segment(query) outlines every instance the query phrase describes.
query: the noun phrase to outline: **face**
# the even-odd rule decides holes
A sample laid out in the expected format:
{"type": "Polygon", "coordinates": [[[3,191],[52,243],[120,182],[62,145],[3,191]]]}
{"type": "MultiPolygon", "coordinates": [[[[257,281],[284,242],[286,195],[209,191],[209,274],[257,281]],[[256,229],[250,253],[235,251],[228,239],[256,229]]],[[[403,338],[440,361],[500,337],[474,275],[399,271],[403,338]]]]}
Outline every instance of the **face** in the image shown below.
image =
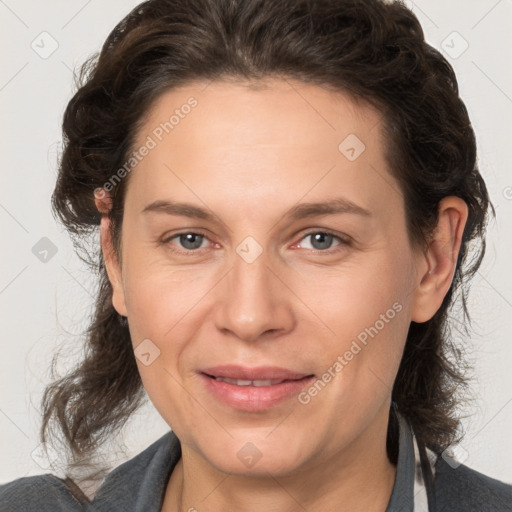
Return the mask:
{"type": "Polygon", "coordinates": [[[253,88],[233,83],[192,84],[163,94],[148,113],[134,149],[149,148],[129,173],[122,230],[122,265],[112,260],[107,267],[114,289],[113,301],[117,311],[127,317],[143,385],[156,408],[191,453],[224,472],[284,475],[320,464],[343,451],[347,457],[378,431],[385,438],[391,391],[415,305],[415,287],[418,280],[418,256],[408,240],[403,195],[387,168],[381,116],[376,110],[353,102],[348,96],[303,83],[276,80],[267,82],[268,87],[253,88]]]}

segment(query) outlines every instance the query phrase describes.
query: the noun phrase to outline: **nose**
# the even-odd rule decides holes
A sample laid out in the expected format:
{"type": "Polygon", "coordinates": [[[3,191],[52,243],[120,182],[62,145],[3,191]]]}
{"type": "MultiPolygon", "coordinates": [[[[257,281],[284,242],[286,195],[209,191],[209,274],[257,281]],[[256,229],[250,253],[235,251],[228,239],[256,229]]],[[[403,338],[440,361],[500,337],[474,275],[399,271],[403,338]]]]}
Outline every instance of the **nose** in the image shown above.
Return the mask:
{"type": "Polygon", "coordinates": [[[236,254],[233,267],[223,280],[221,285],[217,290],[217,299],[216,310],[214,315],[216,327],[225,334],[230,334],[246,342],[253,342],[265,338],[274,337],[292,330],[295,323],[291,299],[293,295],[290,290],[270,267],[266,258],[262,255],[250,264],[236,254]]]}

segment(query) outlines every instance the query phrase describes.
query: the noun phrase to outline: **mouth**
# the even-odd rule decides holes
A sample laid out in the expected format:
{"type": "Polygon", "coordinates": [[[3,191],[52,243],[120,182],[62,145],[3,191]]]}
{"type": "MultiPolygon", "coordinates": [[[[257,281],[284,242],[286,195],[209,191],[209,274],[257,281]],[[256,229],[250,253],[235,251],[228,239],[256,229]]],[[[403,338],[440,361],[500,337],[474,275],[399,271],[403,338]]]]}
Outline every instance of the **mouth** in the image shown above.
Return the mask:
{"type": "Polygon", "coordinates": [[[267,410],[295,396],[308,384],[315,378],[313,374],[300,373],[279,367],[256,367],[252,368],[230,365],[203,369],[199,373],[207,390],[217,401],[236,409],[254,412],[267,410]]]}
{"type": "Polygon", "coordinates": [[[274,380],[266,379],[268,380],[255,380],[233,379],[225,378],[221,377],[217,377],[206,374],[209,377],[221,382],[227,382],[227,383],[239,386],[254,386],[256,387],[271,386],[279,384],[283,382],[291,381],[293,379],[286,379],[282,380],[278,379],[274,380]]]}

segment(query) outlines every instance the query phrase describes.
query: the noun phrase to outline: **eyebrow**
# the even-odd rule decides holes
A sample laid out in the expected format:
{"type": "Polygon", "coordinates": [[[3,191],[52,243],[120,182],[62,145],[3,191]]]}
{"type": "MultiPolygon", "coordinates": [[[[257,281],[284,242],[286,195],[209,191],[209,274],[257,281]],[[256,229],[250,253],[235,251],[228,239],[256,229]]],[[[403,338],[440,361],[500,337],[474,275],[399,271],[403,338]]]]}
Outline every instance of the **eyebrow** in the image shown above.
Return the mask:
{"type": "MultiPolygon", "coordinates": [[[[316,216],[325,215],[342,214],[346,213],[360,215],[366,217],[371,217],[372,213],[368,210],[360,206],[345,198],[337,198],[322,202],[300,203],[291,208],[283,217],[283,220],[293,221],[316,216]]],[[[150,212],[201,219],[213,222],[219,219],[208,210],[189,203],[176,202],[164,200],[156,200],[145,207],[141,213],[145,214],[150,212]]]]}

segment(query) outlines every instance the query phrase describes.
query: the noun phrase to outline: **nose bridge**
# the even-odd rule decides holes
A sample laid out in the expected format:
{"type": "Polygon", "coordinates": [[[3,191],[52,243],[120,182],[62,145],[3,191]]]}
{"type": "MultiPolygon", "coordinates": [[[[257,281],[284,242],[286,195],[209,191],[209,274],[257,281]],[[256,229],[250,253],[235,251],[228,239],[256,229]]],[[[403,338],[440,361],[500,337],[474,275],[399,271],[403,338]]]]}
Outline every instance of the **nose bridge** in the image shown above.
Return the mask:
{"type": "Polygon", "coordinates": [[[217,328],[224,331],[229,331],[241,339],[248,341],[253,341],[268,331],[285,331],[293,327],[293,316],[286,292],[286,288],[269,268],[270,264],[268,257],[262,250],[256,251],[250,239],[245,246],[243,241],[237,249],[237,254],[234,255],[232,270],[227,275],[216,305],[217,310],[215,315],[217,328]]]}

